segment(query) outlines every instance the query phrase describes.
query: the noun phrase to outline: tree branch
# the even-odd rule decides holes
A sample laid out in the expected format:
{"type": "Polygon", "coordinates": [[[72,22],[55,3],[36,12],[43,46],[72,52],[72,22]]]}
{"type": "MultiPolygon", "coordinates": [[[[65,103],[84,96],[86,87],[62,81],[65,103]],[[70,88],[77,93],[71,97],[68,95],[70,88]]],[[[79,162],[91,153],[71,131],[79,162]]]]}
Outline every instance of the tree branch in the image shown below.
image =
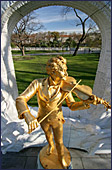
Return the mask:
{"type": "Polygon", "coordinates": [[[83,22],[81,18],[78,14],[75,8],[74,7],[74,11],[77,17],[80,19],[81,23],[83,22]]]}

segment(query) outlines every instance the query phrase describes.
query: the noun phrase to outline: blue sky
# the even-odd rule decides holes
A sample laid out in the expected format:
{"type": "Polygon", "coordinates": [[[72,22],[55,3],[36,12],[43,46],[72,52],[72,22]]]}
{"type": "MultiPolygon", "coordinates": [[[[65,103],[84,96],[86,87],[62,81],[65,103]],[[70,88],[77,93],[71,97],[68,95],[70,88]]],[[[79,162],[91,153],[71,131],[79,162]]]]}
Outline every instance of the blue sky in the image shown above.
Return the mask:
{"type": "MultiPolygon", "coordinates": [[[[76,28],[76,24],[80,23],[79,19],[76,18],[74,11],[70,11],[67,15],[68,16],[63,16],[62,13],[63,6],[49,6],[47,7],[43,7],[36,10],[35,11],[35,15],[37,15],[40,22],[44,25],[44,29],[40,31],[43,31],[41,32],[54,31],[63,32],[67,32],[68,34],[72,32],[80,33],[81,31],[81,26],[77,26],[76,28]]],[[[78,10],[78,14],[80,14],[80,15],[83,19],[87,17],[88,16],[84,13],[78,10]]],[[[87,31],[88,23],[87,25],[86,29],[87,31]]]]}

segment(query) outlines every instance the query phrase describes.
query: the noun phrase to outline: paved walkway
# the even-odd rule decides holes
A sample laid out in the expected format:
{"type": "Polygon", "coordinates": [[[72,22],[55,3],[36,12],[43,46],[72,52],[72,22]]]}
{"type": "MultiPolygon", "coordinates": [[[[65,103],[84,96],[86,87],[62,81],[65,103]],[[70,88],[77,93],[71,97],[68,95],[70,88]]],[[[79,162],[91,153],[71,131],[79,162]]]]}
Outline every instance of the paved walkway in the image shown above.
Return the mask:
{"type": "MultiPolygon", "coordinates": [[[[39,53],[29,54],[25,54],[25,56],[37,56],[35,55],[39,56],[42,55],[40,56],[46,55],[50,55],[48,56],[53,55],[61,55],[68,54],[72,54],[75,52],[73,51],[70,51],[66,52],[51,52],[47,53],[49,52],[45,53],[47,52],[39,53]]],[[[87,51],[87,52],[82,51],[78,51],[77,54],[88,54],[91,53],[87,51]]],[[[22,56],[22,54],[13,54],[13,56],[22,56]]],[[[100,51],[93,51],[95,52],[91,52],[92,53],[100,53],[100,51]]]]}
{"type": "MultiPolygon", "coordinates": [[[[43,53],[39,53],[29,54],[25,54],[25,56],[37,56],[35,55],[39,56],[42,55],[40,56],[49,55],[60,55],[69,54],[73,54],[73,52],[46,52],[48,53],[44,52],[43,53]]],[[[22,54],[13,54],[13,56],[22,56],[22,54]]]]}
{"type": "MultiPolygon", "coordinates": [[[[43,148],[35,147],[30,147],[32,148],[28,148],[24,149],[18,153],[16,152],[11,152],[4,154],[6,155],[1,155],[1,160],[2,164],[1,165],[1,169],[37,169],[37,158],[39,151],[43,148]]],[[[88,153],[81,150],[75,149],[69,149],[70,152],[72,157],[72,161],[73,169],[106,169],[111,169],[111,154],[103,154],[91,156],[88,155],[88,153]]]]}

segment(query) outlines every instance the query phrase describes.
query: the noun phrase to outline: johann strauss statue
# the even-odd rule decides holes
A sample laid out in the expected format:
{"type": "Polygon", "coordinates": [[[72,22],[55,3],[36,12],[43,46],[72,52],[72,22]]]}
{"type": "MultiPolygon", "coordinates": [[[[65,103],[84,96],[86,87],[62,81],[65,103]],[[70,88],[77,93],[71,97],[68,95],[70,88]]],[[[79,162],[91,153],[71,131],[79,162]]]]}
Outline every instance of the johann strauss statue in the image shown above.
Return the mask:
{"type": "Polygon", "coordinates": [[[78,85],[77,86],[76,81],[73,77],[69,77],[67,73],[66,59],[65,59],[61,56],[57,56],[59,57],[54,57],[50,59],[47,63],[46,69],[49,76],[48,78],[35,79],[27,88],[16,100],[16,105],[18,113],[20,119],[25,119],[25,120],[28,125],[29,133],[31,133],[40,124],[42,128],[45,133],[46,138],[48,142],[47,152],[47,156],[53,153],[54,148],[53,135],[54,137],[55,143],[59,161],[64,169],[65,169],[69,166],[68,165],[65,159],[64,151],[63,138],[63,124],[65,121],[63,115],[62,109],[62,105],[61,100],[65,99],[67,105],[70,109],[74,111],[77,110],[81,110],[90,108],[90,104],[104,104],[107,108],[111,108],[112,107],[108,105],[108,103],[103,100],[92,94],[92,91],[90,87],[82,85],[78,85]],[[38,114],[37,118],[36,118],[31,114],[29,109],[27,103],[35,94],[37,95],[38,103],[39,107],[38,114]],[[77,102],[76,103],[72,95],[72,91],[81,101],[77,102]],[[72,88],[75,86],[74,90],[72,88]],[[51,113],[48,115],[46,114],[51,113]]]}

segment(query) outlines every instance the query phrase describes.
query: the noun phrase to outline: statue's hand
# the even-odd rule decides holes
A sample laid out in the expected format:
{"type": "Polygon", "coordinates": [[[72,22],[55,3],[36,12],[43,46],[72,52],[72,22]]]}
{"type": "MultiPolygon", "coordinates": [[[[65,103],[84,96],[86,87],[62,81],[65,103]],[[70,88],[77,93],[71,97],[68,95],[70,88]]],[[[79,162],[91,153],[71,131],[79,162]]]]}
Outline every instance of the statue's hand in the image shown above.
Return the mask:
{"type": "Polygon", "coordinates": [[[90,99],[84,100],[84,103],[89,104],[93,104],[94,100],[89,98],[90,99]]]}
{"type": "Polygon", "coordinates": [[[98,97],[94,95],[91,95],[90,98],[89,98],[86,100],[84,100],[85,103],[90,104],[97,105],[98,104],[102,104],[106,107],[104,108],[108,108],[105,110],[111,109],[111,105],[109,104],[110,103],[105,100],[103,100],[103,99],[98,97]]]}
{"type": "Polygon", "coordinates": [[[28,127],[29,131],[28,132],[29,134],[39,126],[39,124],[36,118],[30,122],[29,123],[28,127]]]}
{"type": "Polygon", "coordinates": [[[37,118],[36,118],[32,115],[30,114],[32,113],[25,113],[24,115],[26,123],[27,123],[28,127],[28,132],[29,134],[39,126],[39,122],[38,124],[37,118]]]}
{"type": "MultiPolygon", "coordinates": [[[[96,106],[96,103],[97,99],[95,95],[91,95],[87,100],[84,100],[84,103],[91,104],[95,104],[96,106]]],[[[97,103],[98,105],[98,102],[97,103]]]]}

